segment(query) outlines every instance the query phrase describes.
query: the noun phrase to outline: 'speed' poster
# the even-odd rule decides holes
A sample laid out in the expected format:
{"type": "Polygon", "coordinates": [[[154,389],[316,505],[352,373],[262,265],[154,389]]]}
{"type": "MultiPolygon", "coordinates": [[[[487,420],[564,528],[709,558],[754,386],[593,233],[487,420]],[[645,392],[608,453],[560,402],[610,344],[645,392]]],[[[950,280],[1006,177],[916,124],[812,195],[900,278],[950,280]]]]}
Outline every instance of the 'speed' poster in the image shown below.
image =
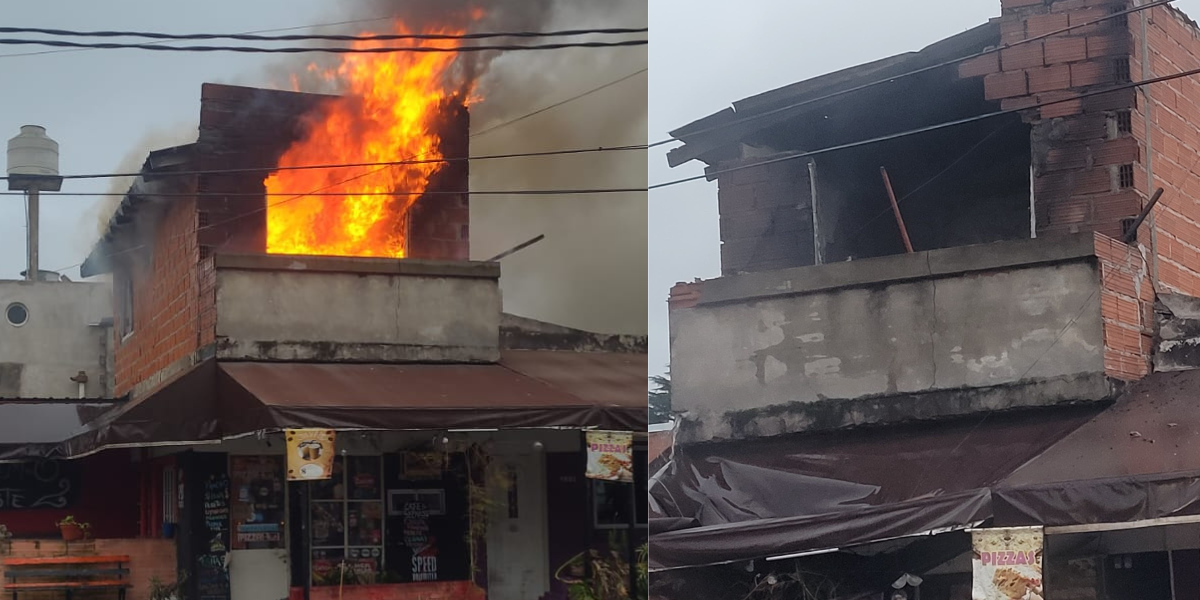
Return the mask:
{"type": "Polygon", "coordinates": [[[1043,600],[1043,588],[1042,584],[1044,535],[1041,527],[979,529],[971,531],[973,550],[973,600],[1043,600]]]}

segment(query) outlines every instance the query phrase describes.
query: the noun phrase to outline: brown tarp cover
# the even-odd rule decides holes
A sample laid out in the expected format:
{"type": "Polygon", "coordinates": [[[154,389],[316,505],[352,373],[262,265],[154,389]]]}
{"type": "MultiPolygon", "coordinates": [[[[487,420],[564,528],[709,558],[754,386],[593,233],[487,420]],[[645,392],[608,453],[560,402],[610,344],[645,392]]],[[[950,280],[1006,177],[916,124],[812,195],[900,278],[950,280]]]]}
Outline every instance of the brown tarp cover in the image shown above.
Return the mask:
{"type": "Polygon", "coordinates": [[[205,361],[152,394],[111,411],[90,424],[87,430],[59,444],[30,446],[29,455],[76,457],[106,448],[213,442],[259,431],[298,427],[383,430],[590,427],[615,430],[645,431],[648,418],[645,401],[646,355],[547,351],[506,351],[500,364],[472,365],[428,364],[338,364],[205,361]]]}
{"type": "Polygon", "coordinates": [[[651,567],[656,570],[697,566],[830,549],[972,525],[986,519],[997,525],[1063,525],[1127,521],[1200,513],[1200,404],[1194,400],[1200,387],[1200,371],[1155,374],[1133,386],[1112,406],[1059,407],[956,421],[718,443],[676,448],[651,488],[651,567]]]}

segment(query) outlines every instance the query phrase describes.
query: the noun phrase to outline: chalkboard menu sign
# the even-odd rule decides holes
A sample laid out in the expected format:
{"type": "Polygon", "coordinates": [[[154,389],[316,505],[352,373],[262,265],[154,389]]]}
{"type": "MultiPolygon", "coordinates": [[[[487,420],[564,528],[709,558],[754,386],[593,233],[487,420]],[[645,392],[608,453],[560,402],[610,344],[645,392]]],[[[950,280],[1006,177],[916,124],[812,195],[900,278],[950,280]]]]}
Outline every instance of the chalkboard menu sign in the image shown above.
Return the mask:
{"type": "MultiPolygon", "coordinates": [[[[386,522],[387,539],[385,543],[388,574],[398,582],[424,582],[466,580],[470,578],[467,516],[469,509],[467,499],[465,458],[460,454],[451,454],[438,462],[439,470],[411,469],[412,463],[402,454],[388,456],[385,462],[386,522]]],[[[430,465],[430,461],[420,461],[420,465],[430,465]]]]}
{"type": "Polygon", "coordinates": [[[79,475],[75,465],[65,462],[46,460],[28,462],[12,463],[0,463],[0,510],[29,509],[62,509],[71,507],[78,498],[79,488],[79,475]]]}
{"type": "Polygon", "coordinates": [[[230,461],[232,536],[232,548],[237,549],[273,549],[282,548],[284,515],[284,459],[278,456],[232,456],[230,461]]]}
{"type": "Polygon", "coordinates": [[[202,511],[204,527],[198,543],[202,544],[197,555],[197,590],[200,600],[227,600],[230,595],[230,585],[226,559],[229,548],[230,528],[230,509],[229,478],[225,473],[209,475],[203,486],[203,498],[202,511]]]}

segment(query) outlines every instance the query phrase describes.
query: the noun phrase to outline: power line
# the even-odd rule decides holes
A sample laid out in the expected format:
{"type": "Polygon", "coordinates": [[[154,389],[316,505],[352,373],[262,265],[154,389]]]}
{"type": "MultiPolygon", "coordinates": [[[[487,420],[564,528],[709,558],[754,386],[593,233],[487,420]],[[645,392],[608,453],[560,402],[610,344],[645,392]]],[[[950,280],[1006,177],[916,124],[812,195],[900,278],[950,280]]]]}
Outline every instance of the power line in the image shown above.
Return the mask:
{"type": "Polygon", "coordinates": [[[292,54],[317,52],[339,54],[429,53],[503,51],[534,51],[573,48],[604,48],[648,45],[648,40],[632,40],[612,42],[572,42],[532,45],[490,45],[445,47],[421,46],[357,48],[335,47],[293,47],[271,48],[247,46],[168,46],[149,43],[106,43],[74,42],[62,40],[39,40],[0,38],[0,45],[33,45],[69,48],[104,49],[133,49],[175,52],[219,52],[292,54]]]}
{"type": "Polygon", "coordinates": [[[877,137],[828,147],[816,150],[792,154],[749,164],[708,171],[704,174],[656,184],[648,186],[648,190],[661,188],[712,177],[721,174],[783,162],[817,155],[901,138],[983,120],[1083,99],[1200,74],[1200,69],[1193,69],[1172,74],[1119,85],[1109,88],[1082,93],[1072,97],[1055,100],[973,116],[877,137]]]}
{"type": "MultiPolygon", "coordinates": [[[[573,96],[513,119],[485,129],[476,133],[471,134],[471,137],[476,137],[534,116],[583,97],[615,85],[639,75],[647,72],[649,68],[644,68],[635,72],[573,96]]],[[[641,148],[648,148],[648,146],[641,146],[641,148]]]]}
{"type": "MultiPolygon", "coordinates": [[[[611,188],[548,189],[540,190],[527,189],[509,190],[461,190],[455,191],[439,190],[380,192],[193,192],[140,193],[132,195],[163,198],[188,197],[255,198],[280,196],[299,197],[359,197],[363,196],[376,197],[442,195],[501,196],[576,195],[622,193],[644,193],[647,189],[635,187],[611,188]]],[[[100,197],[125,196],[129,193],[79,192],[54,192],[52,196],[71,197],[100,197]]],[[[25,192],[0,192],[0,196],[23,196],[25,192]]],[[[342,185],[345,181],[332,184],[332,186],[342,185]]],[[[48,194],[42,191],[43,197],[48,194]]]]}
{"type": "MultiPolygon", "coordinates": [[[[488,132],[516,123],[529,116],[583,97],[587,95],[638,74],[634,73],[630,75],[556,103],[490,128],[488,132]]],[[[275,206],[302,198],[305,195],[298,195],[291,198],[274,203],[264,203],[266,205],[238,215],[204,226],[197,227],[197,231],[209,229],[228,224],[258,213],[267,211],[271,206],[275,206]]],[[[309,193],[317,193],[382,171],[388,167],[379,168],[315,190],[309,193]]],[[[146,247],[145,244],[115,252],[105,254],[100,258],[107,259],[146,247]]],[[[74,264],[54,270],[58,272],[82,266],[83,262],[74,264]]],[[[170,237],[167,241],[171,241],[191,235],[189,232],[170,237]]],[[[420,159],[419,155],[412,157],[413,160],[420,159]]],[[[638,187],[637,192],[646,191],[638,187]]]]}
{"type": "MultiPolygon", "coordinates": [[[[1148,9],[1169,4],[1175,0],[1160,0],[1151,3],[1112,13],[1094,20],[1073,25],[1037,36],[1014,42],[936,64],[817,97],[763,112],[687,132],[688,136],[699,135],[732,126],[750,122],[797,108],[871,88],[885,83],[889,83],[912,76],[949,66],[1019,46],[1039,41],[1077,29],[1093,25],[1148,9]]],[[[671,137],[647,145],[652,148],[679,140],[671,137]]]]}
{"type": "MultiPolygon", "coordinates": [[[[395,17],[379,17],[326,23],[247,31],[240,33],[243,35],[269,33],[310,29],[314,29],[352,24],[356,24],[389,20],[393,20],[395,17]]],[[[49,50],[19,53],[5,54],[0,54],[0,58],[9,58],[42,55],[78,52],[86,52],[94,49],[69,49],[49,50]]]]}
{"type": "MultiPolygon", "coordinates": [[[[998,127],[964,152],[943,169],[898,199],[896,203],[898,206],[951,170],[993,137],[1012,124],[1006,123],[998,127]]],[[[849,241],[854,241],[876,220],[893,211],[890,206],[867,220],[854,232],[845,238],[849,241]]]]}
{"type": "Polygon", "coordinates": [[[17,27],[0,27],[0,34],[37,34],[72,37],[136,37],[160,40],[199,40],[230,39],[242,41],[385,41],[408,40],[467,40],[509,37],[527,38],[548,37],[573,37],[585,35],[620,35],[648,33],[648,28],[608,28],[564,30],[541,32],[520,31],[516,32],[490,32],[459,34],[389,34],[343,35],[304,34],[292,35],[259,35],[255,33],[189,34],[177,34],[137,31],[83,31],[41,28],[17,27]]]}
{"type": "MultiPolygon", "coordinates": [[[[312,170],[363,167],[448,163],[530,157],[540,157],[594,153],[645,150],[646,145],[626,145],[622,146],[571,149],[548,151],[446,158],[331,164],[238,168],[230,169],[174,171],[155,173],[138,172],[95,174],[65,175],[60,178],[72,180],[152,176],[156,177],[231,174],[301,170],[312,170]]],[[[4,176],[0,180],[8,180],[10,177],[4,176]]]]}

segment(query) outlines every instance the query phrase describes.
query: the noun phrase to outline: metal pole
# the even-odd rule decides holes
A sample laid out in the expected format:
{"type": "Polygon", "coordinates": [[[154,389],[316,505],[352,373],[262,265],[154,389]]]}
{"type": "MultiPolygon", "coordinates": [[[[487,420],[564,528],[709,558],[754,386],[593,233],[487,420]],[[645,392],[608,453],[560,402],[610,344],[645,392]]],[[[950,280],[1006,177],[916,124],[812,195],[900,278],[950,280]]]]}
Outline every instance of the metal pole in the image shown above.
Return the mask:
{"type": "Polygon", "coordinates": [[[888,195],[904,244],[907,253],[913,253],[914,251],[905,225],[898,206],[898,202],[896,198],[887,172],[885,168],[881,167],[880,169],[888,195]]]}
{"type": "Polygon", "coordinates": [[[629,525],[627,540],[629,579],[629,596],[630,600],[637,600],[637,572],[635,567],[636,557],[636,548],[635,535],[637,524],[637,486],[636,481],[629,483],[631,494],[629,525]]]}
{"type": "Polygon", "coordinates": [[[810,191],[812,214],[812,225],[814,252],[814,264],[817,265],[823,264],[822,250],[821,246],[820,237],[816,168],[815,161],[810,160],[808,163],[808,168],[810,180],[810,191]]]}
{"type": "Polygon", "coordinates": [[[1145,219],[1152,214],[1152,209],[1156,206],[1164,191],[1160,186],[1155,192],[1147,204],[1140,213],[1130,225],[1128,230],[1125,234],[1122,241],[1128,244],[1135,240],[1137,236],[1137,230],[1145,219]]]}
{"type": "Polygon", "coordinates": [[[35,184],[28,189],[27,212],[28,225],[27,240],[28,261],[26,279],[30,281],[37,281],[39,272],[38,249],[39,227],[39,190],[35,184]]]}

